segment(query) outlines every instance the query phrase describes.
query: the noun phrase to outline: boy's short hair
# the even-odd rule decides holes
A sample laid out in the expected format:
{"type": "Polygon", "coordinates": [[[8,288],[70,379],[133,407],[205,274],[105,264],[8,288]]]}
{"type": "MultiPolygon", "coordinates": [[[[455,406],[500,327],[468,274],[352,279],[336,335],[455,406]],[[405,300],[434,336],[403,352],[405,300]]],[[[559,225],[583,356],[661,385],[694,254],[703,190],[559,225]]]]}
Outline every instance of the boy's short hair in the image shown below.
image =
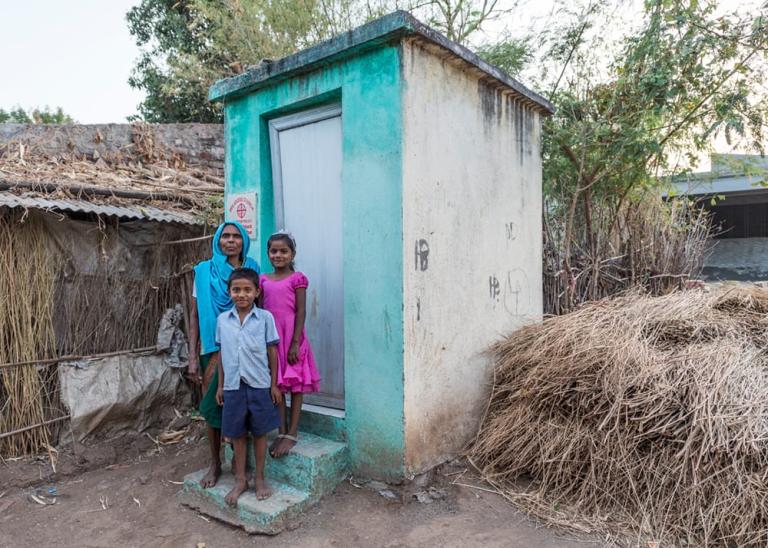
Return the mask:
{"type": "Polygon", "coordinates": [[[229,290],[233,281],[240,279],[244,279],[249,280],[254,284],[257,289],[259,288],[259,277],[258,273],[254,270],[250,268],[236,268],[232,273],[229,278],[227,282],[227,286],[229,290]]]}

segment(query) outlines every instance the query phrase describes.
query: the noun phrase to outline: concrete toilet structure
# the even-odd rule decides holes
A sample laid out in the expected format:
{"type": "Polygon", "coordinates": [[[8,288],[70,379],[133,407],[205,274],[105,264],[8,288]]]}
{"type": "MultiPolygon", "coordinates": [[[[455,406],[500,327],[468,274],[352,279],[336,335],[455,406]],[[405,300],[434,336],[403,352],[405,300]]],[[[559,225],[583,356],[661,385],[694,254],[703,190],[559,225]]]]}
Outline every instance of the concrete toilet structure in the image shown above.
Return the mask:
{"type": "MultiPolygon", "coordinates": [[[[348,473],[393,482],[405,481],[455,456],[476,432],[488,395],[492,364],[483,351],[501,336],[542,316],[541,203],[541,119],[553,111],[549,102],[404,12],[396,12],[309,49],[214,84],[209,99],[223,102],[225,115],[226,183],[226,217],[243,223],[251,234],[253,254],[268,272],[267,237],[279,229],[289,230],[297,241],[296,267],[309,277],[307,329],[323,379],[322,392],[306,399],[299,443],[287,459],[268,463],[268,472],[286,485],[286,505],[260,511],[257,503],[242,499],[237,511],[220,510],[207,512],[254,531],[275,532],[304,504],[316,501],[348,473]]],[[[195,488],[192,475],[183,495],[186,502],[206,512],[205,498],[216,503],[220,495],[195,488]]]]}

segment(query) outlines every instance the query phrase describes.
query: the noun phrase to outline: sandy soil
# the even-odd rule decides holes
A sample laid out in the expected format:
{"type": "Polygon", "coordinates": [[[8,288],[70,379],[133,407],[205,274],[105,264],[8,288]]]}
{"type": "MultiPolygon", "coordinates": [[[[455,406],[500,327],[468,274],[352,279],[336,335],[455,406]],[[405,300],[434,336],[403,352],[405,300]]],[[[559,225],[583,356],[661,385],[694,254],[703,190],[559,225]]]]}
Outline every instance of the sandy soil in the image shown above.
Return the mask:
{"type": "MultiPolygon", "coordinates": [[[[386,498],[357,480],[345,481],[337,490],[308,512],[296,529],[274,537],[250,536],[241,531],[203,517],[179,504],[176,495],[183,475],[202,467],[206,452],[205,439],[196,434],[180,444],[158,447],[148,437],[123,439],[62,451],[57,464],[57,473],[52,475],[49,458],[0,463],[0,546],[112,547],[117,546],[199,547],[202,542],[208,548],[239,546],[359,546],[522,547],[539,548],[596,546],[587,540],[576,540],[537,526],[495,494],[454,485],[450,482],[461,474],[460,466],[441,472],[433,488],[442,498],[425,504],[413,498],[407,503],[386,498]],[[34,501],[29,494],[48,497],[50,488],[56,488],[56,503],[44,506],[34,501]]],[[[473,479],[463,474],[462,482],[472,483],[473,479]]]]}

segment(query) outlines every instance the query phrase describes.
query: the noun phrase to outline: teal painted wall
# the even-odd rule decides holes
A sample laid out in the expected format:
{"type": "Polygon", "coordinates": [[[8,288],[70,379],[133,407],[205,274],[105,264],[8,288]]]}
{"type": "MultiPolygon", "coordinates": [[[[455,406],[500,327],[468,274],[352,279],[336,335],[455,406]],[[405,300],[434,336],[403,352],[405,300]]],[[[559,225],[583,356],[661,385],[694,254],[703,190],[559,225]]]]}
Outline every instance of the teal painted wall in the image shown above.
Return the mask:
{"type": "Polygon", "coordinates": [[[342,103],[343,159],[342,186],[344,277],[346,424],[352,470],[356,473],[386,479],[403,479],[404,469],[402,179],[402,101],[401,48],[396,44],[380,47],[261,89],[225,104],[226,172],[227,192],[257,191],[259,195],[259,235],[252,247],[253,253],[267,269],[268,263],[264,242],[275,226],[268,130],[268,119],[336,100],[342,103]]]}

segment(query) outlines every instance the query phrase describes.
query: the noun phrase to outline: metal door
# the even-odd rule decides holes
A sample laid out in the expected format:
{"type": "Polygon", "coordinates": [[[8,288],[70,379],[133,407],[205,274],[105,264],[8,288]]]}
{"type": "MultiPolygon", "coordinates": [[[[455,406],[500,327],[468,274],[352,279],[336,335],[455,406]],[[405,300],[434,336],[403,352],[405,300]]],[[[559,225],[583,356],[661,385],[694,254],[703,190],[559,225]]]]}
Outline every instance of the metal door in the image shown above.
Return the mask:
{"type": "Polygon", "coordinates": [[[297,244],[296,269],[305,273],[308,278],[306,329],[322,379],[320,393],[304,398],[308,403],[344,409],[344,377],[342,211],[341,178],[342,168],[342,141],[341,108],[336,105],[310,110],[273,120],[269,123],[275,205],[276,226],[292,232],[297,244]]]}

